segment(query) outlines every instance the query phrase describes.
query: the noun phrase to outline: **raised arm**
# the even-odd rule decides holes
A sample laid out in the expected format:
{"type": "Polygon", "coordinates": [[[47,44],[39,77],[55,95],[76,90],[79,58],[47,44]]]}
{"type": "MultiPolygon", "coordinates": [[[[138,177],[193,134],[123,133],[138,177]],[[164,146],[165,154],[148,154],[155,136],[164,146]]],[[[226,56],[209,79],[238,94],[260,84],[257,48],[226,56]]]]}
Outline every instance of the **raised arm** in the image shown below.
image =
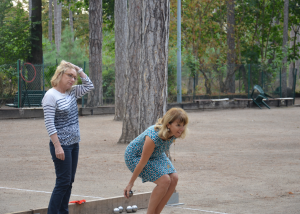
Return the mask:
{"type": "Polygon", "coordinates": [[[82,97],[84,95],[93,89],[94,89],[94,85],[93,84],[89,78],[83,71],[83,69],[71,63],[69,63],[73,65],[77,73],[80,77],[82,81],[82,85],[77,85],[73,87],[73,90],[75,90],[75,97],[78,98],[82,97]]]}
{"type": "Polygon", "coordinates": [[[145,142],[144,144],[142,153],[141,158],[134,171],[130,180],[128,184],[124,190],[124,195],[127,199],[129,196],[129,192],[134,185],[134,183],[138,176],[140,174],[147,163],[153,152],[155,148],[155,145],[153,140],[148,136],[145,137],[145,142]]]}

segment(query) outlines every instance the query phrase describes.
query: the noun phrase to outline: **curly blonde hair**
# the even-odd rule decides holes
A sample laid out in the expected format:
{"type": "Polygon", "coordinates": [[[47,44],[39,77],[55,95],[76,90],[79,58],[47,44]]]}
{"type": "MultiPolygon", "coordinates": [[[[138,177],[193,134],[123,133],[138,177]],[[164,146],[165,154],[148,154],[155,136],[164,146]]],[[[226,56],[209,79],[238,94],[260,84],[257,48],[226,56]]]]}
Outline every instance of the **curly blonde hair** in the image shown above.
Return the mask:
{"type": "MultiPolygon", "coordinates": [[[[62,60],[58,66],[52,78],[51,79],[51,83],[52,87],[56,87],[59,83],[61,79],[63,74],[68,70],[70,69],[74,69],[76,71],[75,67],[70,63],[64,60],[62,60]]],[[[77,81],[76,80],[74,84],[76,84],[77,81]]]]}
{"type": "MultiPolygon", "coordinates": [[[[179,122],[184,124],[186,126],[188,123],[188,118],[187,114],[183,109],[179,108],[171,108],[171,109],[167,111],[165,115],[161,118],[159,118],[154,128],[157,131],[159,131],[158,136],[163,139],[168,139],[171,137],[168,130],[167,124],[170,124],[177,120],[179,120],[179,122]]],[[[180,138],[185,138],[185,137],[187,133],[187,128],[185,128],[185,129],[181,135],[180,138]]]]}

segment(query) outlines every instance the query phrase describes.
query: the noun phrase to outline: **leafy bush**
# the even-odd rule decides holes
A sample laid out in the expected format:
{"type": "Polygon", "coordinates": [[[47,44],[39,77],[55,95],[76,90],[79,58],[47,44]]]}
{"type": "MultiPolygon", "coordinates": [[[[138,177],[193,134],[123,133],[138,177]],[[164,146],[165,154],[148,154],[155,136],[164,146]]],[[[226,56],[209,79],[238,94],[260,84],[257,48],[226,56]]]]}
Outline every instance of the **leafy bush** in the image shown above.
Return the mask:
{"type": "Polygon", "coordinates": [[[56,67],[56,65],[53,65],[49,64],[51,65],[46,65],[45,68],[45,89],[47,90],[52,87],[51,84],[51,79],[54,74],[56,70],[57,65],[56,67]]]}
{"type": "Polygon", "coordinates": [[[111,67],[105,66],[103,66],[102,77],[103,97],[105,98],[114,97],[115,93],[115,73],[114,66],[109,66],[111,67]]]}
{"type": "Polygon", "coordinates": [[[17,65],[11,65],[5,64],[7,65],[1,65],[0,68],[0,97],[5,98],[13,97],[16,92],[17,92],[18,88],[18,73],[16,68],[15,66],[17,65]]]}

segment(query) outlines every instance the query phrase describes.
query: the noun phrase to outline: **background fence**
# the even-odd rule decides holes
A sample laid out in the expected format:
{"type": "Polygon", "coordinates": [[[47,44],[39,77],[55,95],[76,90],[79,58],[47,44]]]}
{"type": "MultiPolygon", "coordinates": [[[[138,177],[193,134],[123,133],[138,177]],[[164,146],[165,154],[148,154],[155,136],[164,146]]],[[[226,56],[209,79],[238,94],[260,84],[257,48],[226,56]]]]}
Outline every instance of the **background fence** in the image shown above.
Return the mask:
{"type": "MultiPolygon", "coordinates": [[[[254,85],[260,85],[264,91],[273,97],[282,97],[281,74],[281,68],[275,65],[264,66],[251,64],[237,65],[233,65],[234,71],[234,76],[232,77],[231,86],[226,88],[226,82],[228,65],[212,65],[206,64],[204,65],[198,65],[197,68],[187,65],[182,65],[182,102],[192,102],[197,99],[245,98],[249,98],[254,85]]],[[[0,65],[0,95],[1,105],[6,104],[12,107],[33,107],[40,106],[40,101],[47,90],[51,88],[51,79],[57,67],[57,62],[37,65],[17,61],[19,63],[0,65]]],[[[103,65],[102,70],[103,104],[108,105],[114,104],[115,75],[114,65],[103,65]]],[[[177,84],[176,69],[169,66],[168,73],[168,103],[177,102],[177,84]]],[[[297,73],[298,69],[294,69],[294,82],[288,81],[290,69],[287,69],[287,97],[294,97],[300,94],[300,85],[297,80],[299,76],[297,73]]],[[[86,74],[89,75],[89,63],[84,62],[76,64],[83,68],[86,74]]],[[[81,99],[77,102],[83,106],[87,103],[87,94],[81,99]]],[[[79,78],[78,84],[82,83],[79,78]]]]}
{"type": "MultiPolygon", "coordinates": [[[[215,64],[211,65],[207,64],[205,65],[198,65],[196,70],[187,65],[182,65],[182,79],[181,83],[182,87],[182,102],[191,102],[197,99],[212,99],[231,98],[229,99],[238,98],[250,98],[252,91],[254,85],[260,85],[266,93],[275,98],[282,97],[281,72],[281,68],[275,65],[261,66],[262,65],[253,64],[233,65],[234,73],[229,90],[226,86],[227,70],[227,65],[217,65],[215,64]]],[[[177,95],[176,68],[171,69],[169,65],[169,72],[168,89],[169,91],[168,102],[176,102],[177,95]]],[[[297,96],[300,92],[300,85],[297,80],[298,75],[297,74],[298,69],[294,69],[294,81],[289,81],[289,69],[287,69],[287,97],[292,97],[297,96]]]]}

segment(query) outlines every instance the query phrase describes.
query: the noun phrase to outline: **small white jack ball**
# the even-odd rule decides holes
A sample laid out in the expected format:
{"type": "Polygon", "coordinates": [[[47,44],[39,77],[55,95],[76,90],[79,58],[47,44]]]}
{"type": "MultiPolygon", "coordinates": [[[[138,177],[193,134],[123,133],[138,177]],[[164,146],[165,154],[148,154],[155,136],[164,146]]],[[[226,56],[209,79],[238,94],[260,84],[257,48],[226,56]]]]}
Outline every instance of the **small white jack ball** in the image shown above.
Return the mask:
{"type": "Polygon", "coordinates": [[[137,205],[133,205],[132,207],[132,211],[135,212],[139,209],[138,208],[137,205]]]}
{"type": "Polygon", "coordinates": [[[114,213],[119,213],[119,209],[118,208],[114,208],[114,213]]]}
{"type": "Polygon", "coordinates": [[[123,212],[123,208],[124,207],[120,206],[117,208],[119,209],[119,213],[122,213],[123,212]]]}
{"type": "Polygon", "coordinates": [[[132,211],[132,207],[131,206],[127,206],[126,211],[128,212],[126,213],[131,213],[132,211]]]}

